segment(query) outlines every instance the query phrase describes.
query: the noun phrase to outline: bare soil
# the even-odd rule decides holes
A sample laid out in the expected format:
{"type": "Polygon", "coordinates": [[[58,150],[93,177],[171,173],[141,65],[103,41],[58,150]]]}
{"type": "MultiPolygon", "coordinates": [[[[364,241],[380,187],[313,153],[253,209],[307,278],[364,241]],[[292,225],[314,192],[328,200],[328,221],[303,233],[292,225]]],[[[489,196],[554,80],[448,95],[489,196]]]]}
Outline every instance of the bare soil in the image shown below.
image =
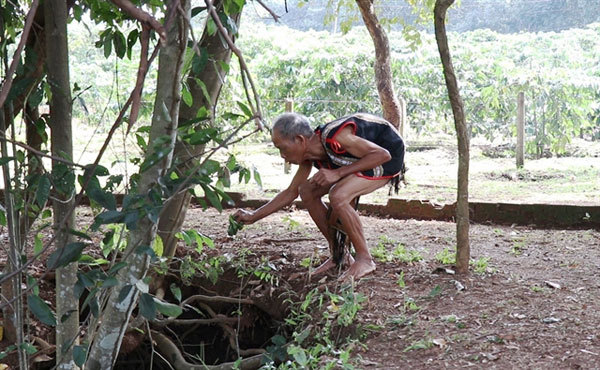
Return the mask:
{"type": "MultiPolygon", "coordinates": [[[[355,289],[367,297],[353,327],[367,332],[366,338],[352,351],[352,361],[358,369],[417,369],[478,367],[493,368],[562,368],[600,368],[600,280],[600,230],[543,230],[520,227],[471,225],[471,256],[476,263],[467,277],[454,275],[450,264],[443,265],[435,255],[455,246],[455,224],[444,222],[384,219],[362,215],[362,222],[372,252],[381,241],[390,255],[398,242],[423,258],[418,262],[377,262],[377,270],[356,283],[355,289]]],[[[283,302],[281,291],[299,300],[314,287],[327,287],[332,291],[340,287],[335,272],[320,279],[309,279],[309,271],[299,263],[308,256],[323,262],[328,253],[325,242],[305,211],[292,208],[275,214],[253,225],[246,226],[234,238],[227,235],[228,216],[234,211],[203,210],[190,208],[184,228],[197,230],[215,240],[213,255],[233,256],[246,248],[252,252],[248,264],[258,264],[262,256],[268,260],[279,282],[275,290],[262,286],[250,286],[254,298],[272,296],[272,302],[283,302]]],[[[268,346],[269,336],[281,331],[272,326],[283,319],[286,307],[266,302],[260,312],[245,313],[243,324],[253,333],[262,327],[259,340],[268,346]],[[271,316],[274,320],[267,323],[266,316],[271,316]]],[[[238,297],[240,283],[235,276],[222,276],[217,285],[200,287],[198,281],[184,290],[184,295],[213,293],[238,297]]],[[[128,337],[123,343],[135,354],[123,356],[120,368],[126,368],[152,350],[146,338],[128,337]]],[[[31,319],[28,333],[53,344],[53,329],[31,319]]],[[[40,295],[54,305],[54,281],[46,276],[41,282],[40,295]]],[[[78,213],[78,219],[85,223],[91,221],[91,211],[84,209],[78,213]]],[[[44,270],[41,262],[35,264],[30,272],[40,278],[44,270]]],[[[215,341],[225,341],[221,333],[203,331],[215,341]]],[[[53,355],[50,347],[47,358],[39,363],[39,368],[46,368],[53,355]]],[[[180,246],[178,257],[191,253],[194,259],[198,255],[180,246]]],[[[153,364],[162,369],[158,357],[153,364]]],[[[3,362],[12,363],[10,357],[3,362]]],[[[250,294],[247,288],[242,294],[250,294]]]]}
{"type": "MultiPolygon", "coordinates": [[[[600,232],[596,230],[537,230],[524,227],[511,227],[471,225],[471,253],[474,260],[489,258],[486,271],[463,276],[450,275],[444,270],[452,266],[441,264],[434,255],[455,245],[455,223],[385,219],[363,216],[362,220],[369,245],[374,248],[383,236],[402,244],[409,250],[418,251],[423,257],[422,261],[410,264],[397,262],[378,263],[376,272],[360,280],[356,289],[369,297],[358,317],[358,325],[380,329],[370,331],[363,348],[354,353],[358,368],[380,369],[485,367],[497,368],[598,368],[600,364],[600,280],[600,232]],[[405,287],[400,287],[397,281],[403,272],[405,287]],[[415,302],[412,308],[405,302],[415,302]]],[[[196,210],[189,215],[187,227],[199,227],[218,241],[218,247],[224,254],[245,247],[272,260],[284,281],[293,273],[301,272],[302,285],[296,287],[305,292],[319,284],[337,285],[336,275],[329,275],[326,280],[307,282],[307,269],[299,266],[299,261],[317,252],[323,261],[328,253],[323,239],[304,210],[282,211],[244,229],[234,238],[227,237],[225,231],[228,212],[220,214],[212,210],[204,211],[196,210]]]]}

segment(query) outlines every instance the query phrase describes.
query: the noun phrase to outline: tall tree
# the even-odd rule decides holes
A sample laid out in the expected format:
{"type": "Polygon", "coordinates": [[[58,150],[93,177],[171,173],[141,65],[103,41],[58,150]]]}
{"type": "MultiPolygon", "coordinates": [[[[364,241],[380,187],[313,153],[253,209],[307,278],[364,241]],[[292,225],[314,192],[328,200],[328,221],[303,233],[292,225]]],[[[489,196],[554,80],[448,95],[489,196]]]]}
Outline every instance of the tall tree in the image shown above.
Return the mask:
{"type": "MultiPolygon", "coordinates": [[[[67,8],[65,0],[45,0],[44,5],[46,32],[47,58],[46,65],[48,82],[51,90],[50,109],[51,149],[53,157],[66,159],[71,162],[73,155],[72,130],[72,105],[69,70],[69,58],[67,38],[67,8]]],[[[75,297],[74,288],[77,281],[78,262],[73,262],[65,266],[56,268],[56,312],[58,319],[56,329],[56,345],[57,369],[72,369],[75,365],[72,359],[72,351],[73,345],[77,340],[79,332],[79,303],[75,297]]],[[[73,237],[69,230],[74,229],[75,218],[72,210],[74,206],[75,176],[72,169],[63,163],[54,160],[52,166],[55,194],[53,205],[55,241],[56,250],[67,254],[67,245],[73,242],[73,237]]]]}
{"type": "Polygon", "coordinates": [[[389,43],[387,35],[377,17],[374,7],[374,0],[356,0],[364,22],[370,34],[374,44],[376,57],[374,66],[376,82],[379,96],[382,106],[384,118],[398,128],[403,132],[404,128],[400,126],[403,121],[401,105],[394,91],[393,77],[391,69],[391,61],[389,43]]]}
{"type": "MultiPolygon", "coordinates": [[[[229,63],[232,51],[222,40],[222,35],[206,26],[198,46],[200,53],[207,56],[209,61],[203,66],[191,69],[186,79],[192,100],[192,104],[182,104],[180,108],[179,121],[182,123],[196,118],[200,109],[204,108],[211,125],[214,124],[214,120],[216,104],[227,73],[222,67],[223,63],[229,63]]],[[[166,204],[161,213],[158,229],[159,235],[163,241],[164,249],[164,255],[170,257],[174,255],[177,241],[174,236],[181,228],[191,200],[191,194],[184,189],[166,204]]],[[[195,167],[205,149],[205,145],[192,145],[180,140],[176,144],[173,163],[178,163],[178,173],[184,174],[195,167]]],[[[242,11],[240,7],[239,12],[230,15],[233,21],[238,25],[242,11]]],[[[224,0],[214,1],[213,5],[218,11],[222,11],[224,0]]],[[[230,37],[234,41],[234,36],[230,30],[230,37]]]]}
{"type": "Polygon", "coordinates": [[[127,266],[119,271],[118,283],[112,290],[105,308],[101,313],[102,320],[92,343],[86,365],[86,369],[107,369],[112,367],[116,358],[131,315],[142,289],[142,300],[151,299],[144,290],[144,281],[149,265],[149,254],[144,252],[152,243],[156,236],[157,221],[152,215],[155,201],[154,197],[160,186],[159,181],[166,173],[171,164],[178,123],[181,86],[181,72],[188,34],[188,29],[185,17],[189,17],[189,0],[168,0],[166,15],[174,14],[173,21],[166,20],[166,38],[160,50],[156,94],[148,146],[145,155],[145,162],[141,167],[136,192],[144,204],[142,212],[135,212],[140,218],[136,220],[134,229],[130,231],[127,240],[127,247],[124,253],[127,266]],[[180,13],[179,7],[185,10],[180,13]]]}
{"type": "Polygon", "coordinates": [[[468,187],[469,165],[469,150],[470,134],[466,124],[463,103],[460,94],[457,80],[451,58],[445,26],[446,10],[453,4],[454,0],[436,0],[434,11],[434,22],[436,39],[443,67],[443,71],[454,118],[455,127],[457,134],[459,159],[458,168],[458,178],[456,212],[457,247],[456,265],[458,273],[468,273],[470,255],[469,232],[469,208],[468,187]]]}

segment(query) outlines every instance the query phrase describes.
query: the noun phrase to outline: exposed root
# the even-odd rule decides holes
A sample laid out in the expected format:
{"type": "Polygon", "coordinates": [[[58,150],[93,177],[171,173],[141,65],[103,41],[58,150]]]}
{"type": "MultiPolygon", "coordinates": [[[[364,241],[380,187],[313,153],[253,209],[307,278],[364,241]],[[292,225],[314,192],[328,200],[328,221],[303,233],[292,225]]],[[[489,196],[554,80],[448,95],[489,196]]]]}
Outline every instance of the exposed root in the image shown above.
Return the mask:
{"type": "Polygon", "coordinates": [[[152,333],[152,337],[156,344],[158,349],[176,370],[226,370],[233,369],[236,364],[237,368],[243,370],[251,370],[260,368],[263,355],[261,354],[256,355],[244,359],[239,363],[231,362],[213,366],[192,364],[186,361],[181,352],[173,342],[168,337],[161,333],[153,330],[152,333]]]}

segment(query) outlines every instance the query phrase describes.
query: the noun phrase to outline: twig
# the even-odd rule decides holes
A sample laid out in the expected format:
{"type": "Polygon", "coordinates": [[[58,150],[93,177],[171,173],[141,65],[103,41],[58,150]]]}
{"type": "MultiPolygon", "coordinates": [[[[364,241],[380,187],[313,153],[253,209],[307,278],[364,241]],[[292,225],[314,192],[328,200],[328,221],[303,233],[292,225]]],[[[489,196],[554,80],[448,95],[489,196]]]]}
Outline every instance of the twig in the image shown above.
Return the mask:
{"type": "Polygon", "coordinates": [[[279,239],[265,238],[261,241],[264,243],[282,243],[289,242],[308,241],[314,241],[317,239],[311,238],[297,238],[279,239]]]}
{"type": "Polygon", "coordinates": [[[156,20],[153,16],[137,7],[128,0],[111,0],[115,5],[130,16],[144,24],[146,24],[153,29],[158,33],[160,38],[163,45],[166,43],[166,32],[165,27],[156,20]]]}
{"type": "Polygon", "coordinates": [[[215,324],[232,323],[232,324],[236,323],[238,319],[233,317],[229,317],[221,315],[216,315],[218,316],[208,319],[176,319],[156,320],[152,322],[158,326],[164,326],[172,324],[185,325],[194,325],[198,324],[203,325],[211,325],[215,324]]]}
{"type": "Polygon", "coordinates": [[[192,302],[198,301],[209,302],[213,302],[230,303],[237,304],[239,303],[253,305],[255,304],[253,300],[249,299],[241,298],[237,298],[221,296],[193,295],[184,300],[181,304],[181,307],[192,302]]]}
{"type": "Polygon", "coordinates": [[[15,52],[5,79],[2,84],[2,88],[0,92],[0,107],[3,107],[4,104],[12,85],[13,75],[17,67],[19,59],[24,47],[28,37],[39,2],[39,0],[34,0],[28,13],[27,16],[19,44],[15,52]]]}
{"type": "Polygon", "coordinates": [[[59,162],[63,163],[69,166],[77,167],[85,169],[86,166],[68,160],[61,157],[57,157],[38,150],[26,144],[6,137],[4,133],[0,133],[0,139],[5,141],[16,145],[23,148],[29,152],[39,157],[45,157],[53,160],[59,162]]]}
{"type": "MultiPolygon", "coordinates": [[[[265,4],[260,0],[256,0],[264,9],[268,11],[275,21],[275,22],[279,22],[279,20],[280,16],[279,16],[273,11],[265,4]]],[[[286,4],[286,12],[287,10],[287,2],[286,4]]]]}

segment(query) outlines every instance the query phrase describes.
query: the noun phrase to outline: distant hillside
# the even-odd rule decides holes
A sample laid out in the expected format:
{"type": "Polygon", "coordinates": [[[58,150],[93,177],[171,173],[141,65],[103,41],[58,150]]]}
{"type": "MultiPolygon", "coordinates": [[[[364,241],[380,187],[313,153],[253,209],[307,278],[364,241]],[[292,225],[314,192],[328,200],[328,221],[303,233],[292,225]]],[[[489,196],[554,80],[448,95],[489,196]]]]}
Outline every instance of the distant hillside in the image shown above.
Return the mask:
{"type": "MultiPolygon", "coordinates": [[[[486,28],[503,33],[562,31],[571,28],[581,28],[588,24],[600,21],[600,0],[462,0],[460,6],[454,5],[449,11],[448,30],[460,32],[486,28]]],[[[287,0],[287,14],[284,0],[262,0],[274,11],[281,16],[281,23],[291,28],[301,30],[330,30],[338,29],[333,21],[326,25],[324,20],[327,15],[327,3],[334,0],[309,0],[303,7],[298,7],[299,0],[287,0]]],[[[399,16],[411,22],[414,18],[410,12],[410,7],[405,0],[376,0],[379,15],[389,18],[399,16]]],[[[272,18],[255,2],[250,2],[244,13],[247,20],[273,23],[272,18]]],[[[396,30],[401,29],[399,24],[391,27],[396,30]]],[[[432,32],[432,27],[423,27],[432,32]]],[[[345,18],[343,13],[339,19],[345,18]]],[[[361,21],[355,24],[362,25],[361,21]]]]}

